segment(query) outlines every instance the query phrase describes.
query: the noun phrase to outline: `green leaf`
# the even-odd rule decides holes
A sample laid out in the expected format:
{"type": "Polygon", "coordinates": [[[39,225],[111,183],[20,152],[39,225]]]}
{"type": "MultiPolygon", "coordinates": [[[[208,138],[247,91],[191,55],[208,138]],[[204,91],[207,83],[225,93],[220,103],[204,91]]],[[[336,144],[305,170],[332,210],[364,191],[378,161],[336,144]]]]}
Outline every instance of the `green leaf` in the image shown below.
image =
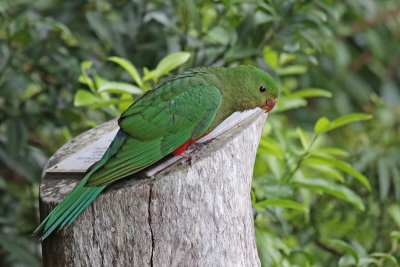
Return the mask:
{"type": "Polygon", "coordinates": [[[0,161],[11,170],[26,178],[32,182],[38,182],[39,177],[38,175],[40,170],[42,166],[38,167],[37,162],[33,162],[31,157],[29,153],[22,156],[16,157],[10,154],[4,143],[0,141],[0,161]]]}
{"type": "Polygon", "coordinates": [[[228,26],[222,26],[218,25],[208,31],[207,35],[203,39],[206,40],[211,43],[216,44],[226,45],[235,43],[237,39],[237,34],[235,30],[232,27],[228,26]]]}
{"type": "Polygon", "coordinates": [[[120,98],[121,103],[119,103],[119,108],[121,112],[122,112],[129,108],[129,107],[134,101],[134,100],[131,94],[125,94],[127,93],[123,94],[122,94],[120,98]]]}
{"type": "Polygon", "coordinates": [[[94,104],[100,101],[100,99],[92,93],[88,91],[84,90],[78,90],[74,98],[74,106],[86,106],[94,104]]]}
{"type": "Polygon", "coordinates": [[[311,151],[311,155],[320,155],[324,156],[326,155],[339,156],[348,157],[349,155],[350,154],[346,151],[339,148],[333,147],[325,147],[321,148],[318,148],[311,151]]]}
{"type": "Polygon", "coordinates": [[[123,103],[133,103],[129,100],[122,99],[124,100],[118,99],[112,99],[110,100],[103,100],[97,103],[91,105],[90,108],[91,109],[98,109],[104,107],[116,105],[119,105],[123,103]]]}
{"type": "Polygon", "coordinates": [[[396,223],[397,227],[399,227],[400,229],[400,207],[398,205],[394,204],[388,207],[387,210],[389,214],[392,218],[395,223],[396,223]]]}
{"type": "Polygon", "coordinates": [[[143,93],[141,89],[136,86],[127,83],[117,82],[106,82],[108,83],[104,83],[98,90],[98,92],[118,93],[123,94],[123,93],[127,93],[135,95],[139,95],[143,93]]]}
{"type": "Polygon", "coordinates": [[[363,211],[365,208],[363,203],[359,196],[347,187],[324,179],[316,178],[296,178],[291,181],[296,186],[308,188],[314,190],[319,190],[323,192],[334,196],[352,204],[358,208],[363,211]]]}
{"type": "Polygon", "coordinates": [[[285,97],[280,97],[278,101],[277,102],[275,109],[274,108],[273,112],[281,112],[305,106],[307,105],[307,101],[305,99],[301,98],[295,98],[289,99],[285,97]]]}
{"type": "Polygon", "coordinates": [[[369,256],[377,258],[382,258],[386,260],[387,261],[389,261],[394,264],[397,265],[397,261],[395,257],[390,254],[386,253],[377,252],[370,254],[369,255],[369,256]]]}
{"type": "Polygon", "coordinates": [[[156,76],[158,78],[164,75],[169,73],[172,70],[188,61],[190,57],[190,53],[188,52],[178,52],[169,55],[162,59],[158,64],[155,70],[156,76]]]}
{"type": "Polygon", "coordinates": [[[335,169],[325,165],[315,164],[308,162],[304,162],[303,164],[308,167],[328,176],[333,178],[342,183],[346,182],[345,181],[345,179],[341,173],[335,169]]]}
{"type": "Polygon", "coordinates": [[[335,239],[331,239],[327,241],[327,243],[328,245],[334,248],[337,248],[343,250],[352,255],[355,261],[356,265],[357,265],[359,261],[359,257],[358,254],[354,248],[345,242],[341,240],[335,239]]]}
{"type": "Polygon", "coordinates": [[[25,123],[20,119],[15,118],[11,118],[6,121],[7,122],[6,126],[7,132],[7,146],[10,153],[15,157],[19,156],[21,153],[25,148],[27,141],[27,131],[25,123]]]}
{"type": "Polygon", "coordinates": [[[303,65],[292,65],[290,66],[277,68],[276,71],[276,72],[279,76],[292,75],[297,75],[305,73],[307,71],[307,67],[303,65]]]}
{"type": "Polygon", "coordinates": [[[387,163],[387,159],[385,158],[380,158],[377,165],[379,182],[379,190],[381,202],[387,199],[389,193],[391,181],[389,173],[389,167],[387,163]]]}
{"type": "Polygon", "coordinates": [[[369,120],[373,118],[373,116],[368,114],[360,113],[352,113],[354,114],[349,114],[341,117],[331,122],[332,128],[333,129],[337,128],[350,123],[358,121],[369,120]]]}
{"type": "Polygon", "coordinates": [[[354,114],[349,114],[341,117],[333,121],[330,121],[325,117],[320,118],[317,122],[315,126],[315,130],[316,134],[321,134],[326,132],[337,128],[350,123],[357,121],[368,120],[372,118],[372,115],[360,113],[352,113],[354,114]]]}
{"type": "Polygon", "coordinates": [[[118,64],[122,67],[128,72],[139,87],[141,87],[143,86],[143,82],[137,70],[133,64],[129,61],[123,58],[117,57],[109,57],[108,60],[114,62],[118,64]]]}
{"type": "Polygon", "coordinates": [[[260,139],[259,149],[259,153],[263,154],[267,154],[274,155],[279,158],[283,158],[284,154],[284,151],[278,143],[274,140],[273,139],[266,136],[263,136],[261,140],[260,139]]]}
{"type": "Polygon", "coordinates": [[[79,76],[79,82],[86,84],[92,92],[95,92],[96,90],[93,80],[89,77],[87,71],[92,67],[93,63],[94,62],[88,61],[83,61],[81,64],[81,69],[82,75],[79,76]]]}
{"type": "Polygon", "coordinates": [[[95,11],[90,11],[86,12],[86,18],[91,28],[96,34],[98,37],[107,43],[111,43],[113,39],[113,35],[112,30],[110,26],[110,24],[106,18],[101,12],[95,11]]]}
{"type": "Polygon", "coordinates": [[[264,59],[272,68],[276,68],[278,65],[278,53],[275,51],[269,46],[265,46],[263,50],[263,55],[264,59]]]}
{"type": "Polygon", "coordinates": [[[7,65],[7,64],[10,59],[10,55],[11,56],[9,47],[5,44],[1,44],[0,47],[0,71],[4,70],[2,69],[8,66],[7,65]]]}
{"type": "Polygon", "coordinates": [[[316,134],[320,134],[326,132],[330,130],[330,121],[326,117],[323,117],[319,118],[315,125],[315,132],[316,134]]]}
{"type": "Polygon", "coordinates": [[[353,176],[354,177],[367,187],[368,190],[371,191],[371,187],[369,182],[367,178],[362,174],[352,167],[349,163],[339,160],[333,158],[329,158],[320,156],[312,156],[306,159],[305,158],[305,162],[309,162],[310,163],[326,165],[334,167],[343,171],[353,176]]]}
{"type": "Polygon", "coordinates": [[[280,56],[279,61],[279,65],[283,65],[290,62],[295,60],[296,59],[296,55],[295,54],[281,53],[280,56]]]}
{"type": "Polygon", "coordinates": [[[399,239],[400,241],[400,231],[392,231],[390,234],[391,238],[399,239]]]}
{"type": "Polygon", "coordinates": [[[307,212],[307,208],[303,205],[302,204],[291,200],[285,199],[268,199],[266,200],[260,201],[254,204],[256,205],[253,205],[257,208],[258,208],[262,209],[269,206],[276,207],[280,207],[298,210],[305,212],[307,212]]]}
{"type": "Polygon", "coordinates": [[[256,195],[253,189],[251,189],[250,193],[251,195],[251,199],[252,205],[253,207],[256,202],[256,195]]]}
{"type": "Polygon", "coordinates": [[[321,97],[325,97],[329,98],[332,97],[332,93],[326,90],[317,88],[305,88],[307,89],[303,89],[295,91],[289,94],[285,95],[286,98],[302,98],[321,97]]]}
{"type": "Polygon", "coordinates": [[[303,149],[306,150],[309,146],[309,140],[304,131],[299,127],[297,127],[296,130],[297,135],[298,135],[302,145],[303,149]]]}
{"type": "MultiPolygon", "coordinates": [[[[154,71],[156,70],[151,70],[153,71],[145,71],[144,74],[143,79],[141,80],[146,81],[151,80],[151,79],[155,81],[156,83],[158,79],[156,72],[154,71]]],[[[146,70],[145,68],[144,70],[146,70]]]]}

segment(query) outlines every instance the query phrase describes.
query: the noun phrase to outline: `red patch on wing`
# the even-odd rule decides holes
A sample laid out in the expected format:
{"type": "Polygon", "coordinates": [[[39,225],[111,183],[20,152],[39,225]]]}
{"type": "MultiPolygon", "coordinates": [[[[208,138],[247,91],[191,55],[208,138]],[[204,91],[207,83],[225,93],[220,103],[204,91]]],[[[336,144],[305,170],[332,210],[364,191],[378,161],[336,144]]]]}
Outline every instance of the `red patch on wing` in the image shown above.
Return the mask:
{"type": "Polygon", "coordinates": [[[176,149],[172,152],[175,155],[180,155],[186,150],[188,146],[201,138],[207,134],[208,132],[206,131],[205,133],[198,138],[193,140],[192,138],[191,138],[176,149]]]}

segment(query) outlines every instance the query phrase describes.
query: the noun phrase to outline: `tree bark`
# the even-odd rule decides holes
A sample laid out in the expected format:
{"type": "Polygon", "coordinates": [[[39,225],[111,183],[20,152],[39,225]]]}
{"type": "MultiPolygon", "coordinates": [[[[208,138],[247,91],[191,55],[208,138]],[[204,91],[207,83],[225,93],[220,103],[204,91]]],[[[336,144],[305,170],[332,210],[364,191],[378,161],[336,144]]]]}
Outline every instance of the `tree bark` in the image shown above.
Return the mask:
{"type": "MultiPolygon", "coordinates": [[[[259,141],[266,117],[266,114],[257,114],[243,124],[225,133],[211,142],[192,165],[182,160],[149,178],[139,174],[112,184],[89,205],[69,227],[51,235],[43,243],[43,254],[44,266],[217,266],[260,266],[255,239],[250,193],[251,183],[255,157],[259,141]]],[[[81,149],[84,145],[93,141],[116,127],[115,119],[79,136],[61,148],[49,161],[43,173],[40,196],[41,214],[43,218],[60,202],[82,177],[82,172],[50,174],[47,171],[61,161],[81,149]]]]}

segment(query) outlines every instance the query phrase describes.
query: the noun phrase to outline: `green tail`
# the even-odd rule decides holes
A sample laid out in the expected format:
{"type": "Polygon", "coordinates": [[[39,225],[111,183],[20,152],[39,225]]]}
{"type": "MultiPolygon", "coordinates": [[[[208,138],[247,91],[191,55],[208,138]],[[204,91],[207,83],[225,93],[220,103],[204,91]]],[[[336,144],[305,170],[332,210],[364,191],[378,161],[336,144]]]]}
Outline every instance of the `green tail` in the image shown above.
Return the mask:
{"type": "Polygon", "coordinates": [[[92,187],[86,187],[85,185],[90,176],[106,163],[111,156],[115,154],[125,141],[127,136],[124,132],[120,130],[100,161],[96,163],[93,167],[85,176],[82,180],[67,196],[60,204],[56,206],[42,222],[34,232],[34,234],[41,233],[41,240],[43,240],[51,234],[55,229],[59,230],[65,226],[69,226],[82,211],[94,200],[107,185],[92,187]]]}

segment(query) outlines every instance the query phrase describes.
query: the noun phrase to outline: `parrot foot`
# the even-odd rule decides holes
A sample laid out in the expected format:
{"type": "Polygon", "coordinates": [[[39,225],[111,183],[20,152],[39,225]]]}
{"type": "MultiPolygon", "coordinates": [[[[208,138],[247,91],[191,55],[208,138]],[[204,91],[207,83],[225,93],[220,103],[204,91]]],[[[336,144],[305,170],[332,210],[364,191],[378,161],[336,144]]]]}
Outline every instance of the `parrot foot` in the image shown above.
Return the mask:
{"type": "Polygon", "coordinates": [[[193,165],[196,160],[200,154],[202,154],[211,140],[203,143],[194,143],[189,146],[192,151],[190,152],[184,152],[180,155],[182,156],[188,160],[189,160],[190,165],[193,165]]]}

